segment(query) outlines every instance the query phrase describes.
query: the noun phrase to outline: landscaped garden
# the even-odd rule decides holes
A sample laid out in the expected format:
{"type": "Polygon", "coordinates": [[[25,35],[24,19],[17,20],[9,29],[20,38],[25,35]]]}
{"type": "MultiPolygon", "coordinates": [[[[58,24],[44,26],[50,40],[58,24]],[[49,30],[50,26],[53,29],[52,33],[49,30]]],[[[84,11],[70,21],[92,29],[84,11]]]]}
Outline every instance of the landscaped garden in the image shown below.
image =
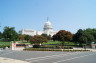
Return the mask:
{"type": "MultiPolygon", "coordinates": [[[[56,41],[50,40],[46,43],[42,43],[42,44],[47,45],[61,45],[61,42],[60,41],[56,41]]],[[[76,45],[76,43],[74,42],[66,42],[63,44],[68,45],[76,45]]]]}
{"type": "MultiPolygon", "coordinates": [[[[43,44],[39,47],[41,48],[26,48],[23,50],[28,51],[65,51],[69,52],[69,51],[73,52],[78,51],[89,51],[87,50],[73,50],[74,45],[77,45],[73,42],[65,42],[65,47],[64,45],[63,50],[59,47],[61,44],[61,42],[59,41],[55,41],[55,42],[51,40],[50,40],[46,43],[41,43],[43,44]],[[67,45],[67,46],[66,47],[66,45],[67,45]],[[68,47],[68,45],[69,45],[69,46],[68,47]]],[[[10,47],[11,43],[12,42],[0,42],[0,48],[6,47],[10,47]]],[[[31,43],[26,41],[22,42],[23,41],[17,41],[19,45],[20,44],[24,44],[31,45],[31,43]]]]}
{"type": "Polygon", "coordinates": [[[80,29],[76,32],[78,33],[73,34],[69,31],[63,30],[61,30],[54,35],[52,36],[45,34],[38,35],[32,36],[19,34],[15,31],[14,27],[4,27],[4,31],[1,33],[0,31],[0,48],[3,47],[10,47],[11,43],[11,41],[15,42],[19,44],[18,46],[23,44],[24,46],[24,44],[27,45],[32,45],[33,47],[25,49],[23,50],[35,50],[35,49],[39,50],[39,51],[44,49],[45,50],[52,50],[50,51],[54,50],[52,51],[59,49],[57,50],[61,49],[59,50],[64,49],[73,49],[73,47],[79,47],[77,46],[82,47],[88,45],[90,45],[92,41],[93,42],[95,43],[96,41],[96,37],[95,39],[96,35],[96,29],[88,29],[84,30],[80,29]]]}
{"type": "MultiPolygon", "coordinates": [[[[56,46],[61,44],[61,42],[59,41],[55,41],[55,42],[51,40],[50,40],[46,43],[42,43],[42,45],[43,45],[56,46]]],[[[0,46],[6,46],[11,44],[11,42],[6,42],[0,41],[0,46]]],[[[15,41],[18,42],[20,44],[29,44],[30,45],[32,43],[25,41],[21,42],[23,41],[15,41]]],[[[65,45],[75,45],[75,43],[71,42],[65,42],[65,45]]]]}

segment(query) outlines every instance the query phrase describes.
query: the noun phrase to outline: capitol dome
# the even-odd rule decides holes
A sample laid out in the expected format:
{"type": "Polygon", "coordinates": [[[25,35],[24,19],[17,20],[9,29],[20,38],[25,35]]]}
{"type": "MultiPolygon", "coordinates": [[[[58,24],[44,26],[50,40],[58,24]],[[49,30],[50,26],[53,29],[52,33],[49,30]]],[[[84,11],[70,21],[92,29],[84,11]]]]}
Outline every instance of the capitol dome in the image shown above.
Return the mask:
{"type": "Polygon", "coordinates": [[[52,22],[48,21],[44,24],[46,25],[50,25],[51,27],[51,23],[52,22]]]}
{"type": "Polygon", "coordinates": [[[50,21],[47,21],[46,23],[45,21],[44,30],[46,30],[52,29],[52,26],[50,21]]]}

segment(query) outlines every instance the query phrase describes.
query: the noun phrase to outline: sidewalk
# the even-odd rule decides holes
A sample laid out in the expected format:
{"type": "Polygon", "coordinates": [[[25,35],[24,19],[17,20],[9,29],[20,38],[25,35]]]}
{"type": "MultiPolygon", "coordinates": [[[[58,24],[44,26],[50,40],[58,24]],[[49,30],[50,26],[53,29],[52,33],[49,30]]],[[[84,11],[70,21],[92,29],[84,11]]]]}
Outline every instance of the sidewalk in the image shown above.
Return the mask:
{"type": "MultiPolygon", "coordinates": [[[[88,50],[89,50],[93,52],[96,52],[96,49],[88,48],[85,49],[88,50]]],[[[83,48],[72,48],[75,50],[86,50],[83,48]]]]}
{"type": "Polygon", "coordinates": [[[96,49],[86,49],[91,51],[93,52],[96,52],[96,49]]]}
{"type": "Polygon", "coordinates": [[[0,57],[0,63],[30,63],[28,62],[19,60],[7,58],[0,57]]]}

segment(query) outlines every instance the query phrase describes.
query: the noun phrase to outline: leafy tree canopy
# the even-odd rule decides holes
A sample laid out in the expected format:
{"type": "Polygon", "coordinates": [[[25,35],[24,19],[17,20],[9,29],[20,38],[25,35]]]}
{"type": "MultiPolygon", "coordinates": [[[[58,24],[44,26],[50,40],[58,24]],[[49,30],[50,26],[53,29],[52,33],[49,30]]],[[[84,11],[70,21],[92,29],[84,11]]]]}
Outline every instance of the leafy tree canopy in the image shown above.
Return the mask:
{"type": "Polygon", "coordinates": [[[0,40],[2,37],[2,33],[0,31],[0,40]]]}
{"type": "Polygon", "coordinates": [[[53,41],[57,40],[61,42],[62,42],[62,46],[63,46],[65,41],[71,41],[72,39],[73,34],[71,32],[63,30],[60,30],[55,36],[54,34],[52,39],[55,40],[53,41]]]}
{"type": "Polygon", "coordinates": [[[30,43],[33,44],[38,44],[49,41],[46,39],[48,38],[38,35],[36,35],[30,38],[30,43]]]}
{"type": "Polygon", "coordinates": [[[60,30],[56,35],[57,37],[55,38],[59,41],[71,41],[72,39],[72,33],[68,31],[62,30],[60,30]]]}
{"type": "Polygon", "coordinates": [[[5,39],[10,41],[13,40],[17,40],[18,38],[18,33],[16,32],[14,27],[6,27],[8,26],[4,27],[3,36],[5,39]]]}
{"type": "Polygon", "coordinates": [[[89,28],[84,30],[80,29],[78,30],[76,34],[74,34],[73,39],[73,41],[77,42],[82,45],[83,44],[92,44],[90,43],[96,40],[96,29],[91,29],[89,28]]]}
{"type": "Polygon", "coordinates": [[[26,42],[28,42],[31,36],[29,35],[25,35],[24,39],[28,41],[26,42]]]}
{"type": "Polygon", "coordinates": [[[43,36],[47,38],[49,40],[51,40],[51,35],[44,34],[40,35],[43,36]]]}

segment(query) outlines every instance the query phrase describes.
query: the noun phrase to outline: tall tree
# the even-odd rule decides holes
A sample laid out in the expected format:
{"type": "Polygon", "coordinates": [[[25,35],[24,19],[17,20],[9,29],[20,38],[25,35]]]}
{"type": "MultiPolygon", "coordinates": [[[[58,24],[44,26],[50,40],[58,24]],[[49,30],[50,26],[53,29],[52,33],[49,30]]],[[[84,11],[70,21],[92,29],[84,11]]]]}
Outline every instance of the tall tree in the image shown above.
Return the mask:
{"type": "Polygon", "coordinates": [[[90,43],[94,41],[94,36],[92,34],[88,33],[84,33],[86,38],[87,38],[87,40],[86,44],[92,44],[90,43]]]}
{"type": "Polygon", "coordinates": [[[40,35],[43,36],[47,38],[49,40],[51,40],[51,35],[44,34],[40,35]]]}
{"type": "Polygon", "coordinates": [[[73,36],[71,32],[63,30],[60,30],[56,35],[55,37],[56,39],[57,40],[61,42],[62,42],[62,46],[63,46],[65,41],[71,41],[72,40],[72,36],[73,36]]]}
{"type": "Polygon", "coordinates": [[[2,37],[2,33],[0,31],[0,40],[2,37]]]}
{"type": "Polygon", "coordinates": [[[79,37],[79,44],[86,44],[88,39],[87,38],[87,37],[82,35],[82,36],[79,37]]]}
{"type": "Polygon", "coordinates": [[[83,35],[83,30],[81,29],[79,29],[75,35],[74,33],[73,40],[73,42],[74,40],[77,45],[77,43],[81,44],[83,44],[79,42],[81,41],[79,41],[81,36],[83,35]]]}
{"type": "Polygon", "coordinates": [[[74,34],[73,39],[76,43],[77,42],[79,41],[79,37],[83,34],[83,30],[81,29],[79,29],[76,34],[74,34]]]}
{"type": "Polygon", "coordinates": [[[4,27],[3,36],[5,39],[11,41],[19,39],[18,38],[18,33],[16,32],[14,27],[6,27],[8,26],[4,27]]]}
{"type": "Polygon", "coordinates": [[[36,35],[30,38],[30,43],[33,44],[39,45],[41,43],[49,41],[46,39],[48,38],[38,35],[36,35]]]}
{"type": "Polygon", "coordinates": [[[28,42],[31,36],[29,35],[25,35],[24,39],[28,42]]]}
{"type": "Polygon", "coordinates": [[[25,39],[25,35],[19,34],[19,40],[23,40],[22,41],[25,39]]]}
{"type": "Polygon", "coordinates": [[[85,44],[91,44],[92,41],[94,41],[94,36],[91,34],[93,33],[92,29],[87,29],[85,30],[79,29],[75,35],[74,34],[73,39],[77,44],[77,41],[80,45],[85,44]]]}
{"type": "Polygon", "coordinates": [[[52,40],[55,41],[57,40],[57,37],[55,33],[52,37],[52,40]]]}

